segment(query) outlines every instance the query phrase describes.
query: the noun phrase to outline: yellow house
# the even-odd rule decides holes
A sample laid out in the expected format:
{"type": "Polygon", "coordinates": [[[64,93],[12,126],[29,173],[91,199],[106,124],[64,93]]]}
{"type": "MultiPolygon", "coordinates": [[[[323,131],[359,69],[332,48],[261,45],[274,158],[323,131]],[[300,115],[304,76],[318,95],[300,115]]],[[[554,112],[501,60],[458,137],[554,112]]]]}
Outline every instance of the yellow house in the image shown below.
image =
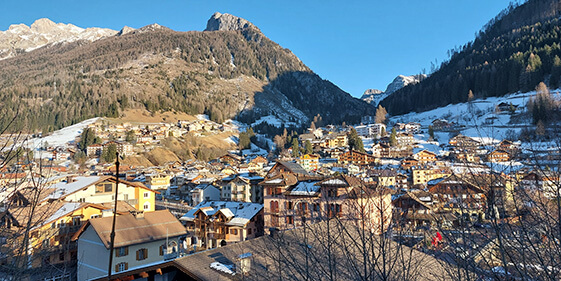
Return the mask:
{"type": "Polygon", "coordinates": [[[146,184],[149,188],[154,190],[167,189],[170,185],[170,176],[165,174],[152,174],[150,175],[146,175],[146,184]]]}
{"type": "Polygon", "coordinates": [[[312,154],[306,154],[300,157],[300,164],[306,171],[310,171],[317,170],[319,166],[319,156],[312,154]]]}
{"type": "MultiPolygon", "coordinates": [[[[44,200],[53,201],[58,200],[70,202],[84,202],[98,204],[114,202],[115,189],[116,185],[116,178],[113,176],[90,176],[86,177],[68,177],[66,181],[57,183],[52,186],[55,191],[44,200]]],[[[155,195],[160,193],[147,187],[141,183],[124,181],[120,179],[118,190],[118,199],[126,202],[138,210],[143,211],[155,211],[155,195]]]]}
{"type": "MultiPolygon", "coordinates": [[[[23,206],[15,208],[10,208],[9,212],[13,216],[14,220],[10,226],[2,230],[8,232],[9,230],[18,232],[17,228],[25,229],[29,222],[31,226],[29,238],[29,243],[28,258],[33,268],[48,267],[54,264],[71,263],[76,261],[76,244],[70,242],[71,236],[81,228],[89,219],[94,218],[101,217],[106,209],[110,210],[112,208],[97,204],[76,202],[72,202],[54,201],[32,208],[32,206],[23,206]]],[[[16,250],[10,253],[10,259],[22,254],[16,250]]],[[[13,236],[14,241],[21,241],[17,244],[22,244],[21,240],[26,238],[22,236],[13,236]]],[[[21,229],[19,232],[24,233],[21,229]]]]}

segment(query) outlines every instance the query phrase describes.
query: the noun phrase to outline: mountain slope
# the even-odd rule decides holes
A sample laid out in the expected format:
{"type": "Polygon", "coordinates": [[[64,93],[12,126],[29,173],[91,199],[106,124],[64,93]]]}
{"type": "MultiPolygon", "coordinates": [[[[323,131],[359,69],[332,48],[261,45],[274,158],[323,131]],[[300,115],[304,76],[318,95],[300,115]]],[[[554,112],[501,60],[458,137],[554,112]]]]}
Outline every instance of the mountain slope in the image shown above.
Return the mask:
{"type": "Polygon", "coordinates": [[[230,26],[230,30],[216,30],[210,24],[205,32],[177,32],[155,24],[117,36],[112,36],[92,42],[82,40],[68,43],[51,44],[33,51],[0,61],[0,100],[7,117],[19,113],[16,128],[50,131],[96,116],[116,117],[125,108],[145,108],[151,111],[177,111],[193,114],[207,113],[215,121],[237,117],[241,112],[248,123],[270,113],[276,115],[280,120],[297,124],[307,124],[313,116],[320,114],[327,123],[354,122],[364,115],[373,114],[374,109],[366,103],[354,98],[331,83],[318,77],[291,52],[267,38],[254,25],[230,26]]]}
{"type": "Polygon", "coordinates": [[[461,48],[452,51],[450,60],[442,64],[439,70],[418,84],[405,87],[382,101],[381,104],[393,115],[414,111],[418,112],[432,109],[449,104],[467,101],[469,90],[477,97],[501,96],[519,91],[526,92],[534,89],[539,82],[544,81],[552,88],[558,88],[561,80],[561,22],[558,17],[561,13],[561,0],[531,0],[519,6],[511,6],[490,22],[473,42],[469,42],[461,48]]]}

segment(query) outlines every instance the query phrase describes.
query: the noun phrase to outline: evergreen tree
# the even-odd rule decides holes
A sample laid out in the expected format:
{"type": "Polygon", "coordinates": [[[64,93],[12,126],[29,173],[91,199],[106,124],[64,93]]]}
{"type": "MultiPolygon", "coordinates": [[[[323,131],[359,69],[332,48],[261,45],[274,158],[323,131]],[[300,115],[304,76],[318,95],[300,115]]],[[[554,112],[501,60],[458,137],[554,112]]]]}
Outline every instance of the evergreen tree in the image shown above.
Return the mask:
{"type": "Polygon", "coordinates": [[[106,163],[110,163],[114,161],[116,158],[117,148],[115,143],[110,143],[110,144],[106,146],[103,150],[101,157],[106,163]]]}
{"type": "Polygon", "coordinates": [[[311,142],[308,140],[306,140],[305,145],[305,149],[304,153],[306,154],[310,154],[313,153],[313,150],[311,142]]]}
{"type": "Polygon", "coordinates": [[[100,142],[100,140],[95,134],[94,130],[90,128],[87,128],[82,132],[78,146],[81,151],[86,152],[88,146],[100,142]]]}
{"type": "Polygon", "coordinates": [[[434,140],[434,130],[432,125],[429,125],[428,130],[429,136],[431,140],[434,140]]]}
{"type": "Polygon", "coordinates": [[[351,129],[347,137],[348,139],[348,144],[350,149],[352,150],[356,150],[361,152],[365,152],[362,140],[355,129],[356,128],[351,128],[351,129]]]}
{"type": "Polygon", "coordinates": [[[292,155],[295,159],[296,158],[300,156],[300,151],[298,139],[299,138],[295,137],[292,140],[292,155]]]}
{"type": "Polygon", "coordinates": [[[396,130],[397,129],[393,128],[392,129],[389,140],[390,144],[390,146],[393,146],[397,145],[397,137],[396,139],[397,135],[396,130]]]}

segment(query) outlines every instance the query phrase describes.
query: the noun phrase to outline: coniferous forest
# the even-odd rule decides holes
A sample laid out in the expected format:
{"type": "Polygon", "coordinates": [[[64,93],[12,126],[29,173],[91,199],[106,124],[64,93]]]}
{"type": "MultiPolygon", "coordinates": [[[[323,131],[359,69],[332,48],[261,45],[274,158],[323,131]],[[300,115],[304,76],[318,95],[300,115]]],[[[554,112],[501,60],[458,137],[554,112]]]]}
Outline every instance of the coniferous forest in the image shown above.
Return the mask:
{"type": "Polygon", "coordinates": [[[555,89],[561,86],[561,21],[558,17],[561,10],[558,1],[546,0],[534,0],[518,5],[512,4],[482,29],[474,41],[449,51],[450,59],[442,64],[441,67],[420,83],[403,88],[381,102],[390,114],[397,115],[412,111],[421,112],[454,103],[467,102],[470,89],[477,98],[503,95],[520,91],[525,92],[533,90],[542,80],[551,88],[555,89]]]}

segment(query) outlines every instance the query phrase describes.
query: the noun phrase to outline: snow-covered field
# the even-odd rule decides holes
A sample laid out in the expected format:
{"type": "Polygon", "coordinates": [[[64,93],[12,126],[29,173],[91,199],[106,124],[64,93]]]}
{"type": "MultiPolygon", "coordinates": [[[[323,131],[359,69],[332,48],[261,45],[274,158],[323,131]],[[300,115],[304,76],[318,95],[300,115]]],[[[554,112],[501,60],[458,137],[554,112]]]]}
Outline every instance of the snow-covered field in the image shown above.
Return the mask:
{"type": "Polygon", "coordinates": [[[91,124],[95,123],[99,118],[92,118],[70,126],[61,129],[54,132],[47,136],[40,138],[36,138],[26,141],[28,142],[24,145],[28,148],[36,150],[41,148],[45,143],[52,147],[61,146],[66,146],[66,144],[75,140],[75,138],[81,134],[84,128],[91,124]]]}

